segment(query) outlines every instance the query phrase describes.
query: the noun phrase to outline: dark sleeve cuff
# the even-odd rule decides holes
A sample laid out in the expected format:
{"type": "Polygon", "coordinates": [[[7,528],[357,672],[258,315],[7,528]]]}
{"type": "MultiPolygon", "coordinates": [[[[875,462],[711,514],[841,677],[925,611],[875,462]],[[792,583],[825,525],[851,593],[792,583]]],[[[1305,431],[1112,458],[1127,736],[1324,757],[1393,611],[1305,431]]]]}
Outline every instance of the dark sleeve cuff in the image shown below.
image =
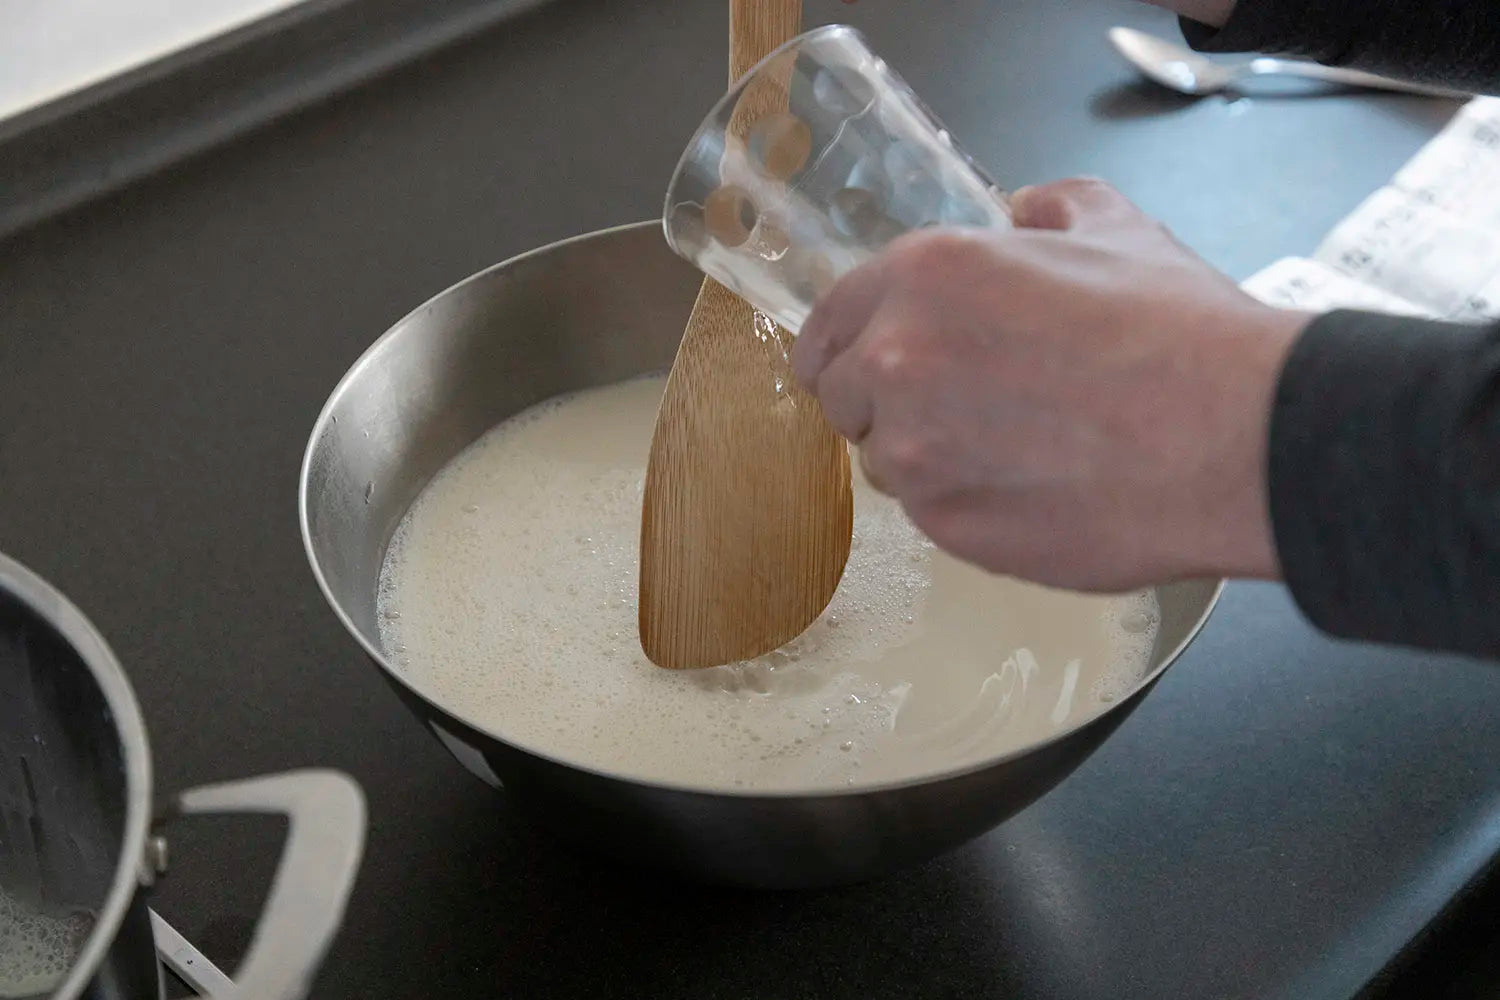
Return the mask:
{"type": "Polygon", "coordinates": [[[1192,47],[1203,52],[1258,52],[1291,55],[1334,65],[1346,65],[1393,76],[1482,93],[1500,91],[1500,3],[1489,0],[1430,2],[1423,0],[1238,0],[1228,22],[1219,30],[1182,18],[1183,34],[1192,47]]]}
{"type": "Polygon", "coordinates": [[[1478,327],[1340,310],[1313,321],[1294,347],[1280,377],[1271,420],[1268,479],[1273,527],[1284,578],[1303,612],[1321,629],[1339,636],[1490,656],[1500,655],[1500,327],[1478,327]]]}
{"type": "Polygon", "coordinates": [[[1178,19],[1185,38],[1196,51],[1216,53],[1267,53],[1288,55],[1330,63],[1340,62],[1349,46],[1349,12],[1336,1],[1310,0],[1306,4],[1282,0],[1239,0],[1228,22],[1219,29],[1185,18],[1178,19]]]}

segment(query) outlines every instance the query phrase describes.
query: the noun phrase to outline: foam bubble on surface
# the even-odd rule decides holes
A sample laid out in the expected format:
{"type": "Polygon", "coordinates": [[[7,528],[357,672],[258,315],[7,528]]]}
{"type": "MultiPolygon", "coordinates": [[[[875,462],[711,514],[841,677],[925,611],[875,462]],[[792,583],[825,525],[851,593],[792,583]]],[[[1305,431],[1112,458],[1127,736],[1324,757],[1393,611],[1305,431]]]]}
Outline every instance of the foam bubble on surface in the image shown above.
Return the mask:
{"type": "Polygon", "coordinates": [[[653,376],[548,400],[494,429],[443,470],[419,497],[395,533],[382,574],[378,601],[383,647],[422,690],[470,722],[511,741],[580,764],[646,780],[720,788],[809,789],[906,779],[1005,752],[1097,713],[1112,698],[1123,697],[1146,672],[1159,617],[1152,592],[1114,598],[1054,591],[983,573],[936,550],[892,501],[856,481],[855,538],[845,576],[827,610],[803,635],[766,657],[700,671],[665,671],[648,662],[638,643],[636,598],[639,529],[645,460],[664,381],[653,376]],[[1064,682],[1077,689],[1058,709],[1064,682]]]}
{"type": "Polygon", "coordinates": [[[82,913],[60,917],[36,913],[0,889],[0,998],[18,998],[49,994],[66,975],[93,925],[93,916],[82,913]]]}

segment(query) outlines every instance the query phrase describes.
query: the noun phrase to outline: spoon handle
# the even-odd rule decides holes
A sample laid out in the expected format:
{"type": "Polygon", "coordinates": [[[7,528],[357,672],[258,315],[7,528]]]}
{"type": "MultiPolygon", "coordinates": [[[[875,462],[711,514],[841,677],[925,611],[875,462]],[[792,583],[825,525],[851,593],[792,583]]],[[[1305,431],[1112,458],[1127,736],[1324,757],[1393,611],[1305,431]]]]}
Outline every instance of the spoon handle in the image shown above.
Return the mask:
{"type": "Polygon", "coordinates": [[[1354,69],[1328,66],[1318,63],[1269,57],[1253,59],[1248,65],[1249,71],[1256,75],[1288,75],[1353,86],[1451,98],[1465,98],[1473,96],[1470,92],[1406,81],[1354,69]]]}

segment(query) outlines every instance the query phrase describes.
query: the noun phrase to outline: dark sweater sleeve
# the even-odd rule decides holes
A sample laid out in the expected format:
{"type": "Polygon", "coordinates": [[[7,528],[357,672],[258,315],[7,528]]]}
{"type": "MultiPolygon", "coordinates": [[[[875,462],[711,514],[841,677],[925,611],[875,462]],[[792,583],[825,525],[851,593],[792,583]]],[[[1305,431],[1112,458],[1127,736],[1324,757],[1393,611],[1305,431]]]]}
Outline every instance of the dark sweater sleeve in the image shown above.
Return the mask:
{"type": "Polygon", "coordinates": [[[1268,476],[1273,526],[1284,577],[1299,606],[1315,625],[1338,636],[1494,657],[1500,656],[1500,326],[1462,325],[1339,310],[1314,320],[1294,347],[1281,374],[1271,420],[1268,476]]]}
{"type": "Polygon", "coordinates": [[[1500,92],[1500,3],[1495,0],[1239,0],[1227,24],[1219,31],[1184,19],[1183,31],[1192,47],[1208,52],[1273,52],[1305,57],[1329,64],[1346,65],[1385,74],[1489,94],[1500,92]]]}

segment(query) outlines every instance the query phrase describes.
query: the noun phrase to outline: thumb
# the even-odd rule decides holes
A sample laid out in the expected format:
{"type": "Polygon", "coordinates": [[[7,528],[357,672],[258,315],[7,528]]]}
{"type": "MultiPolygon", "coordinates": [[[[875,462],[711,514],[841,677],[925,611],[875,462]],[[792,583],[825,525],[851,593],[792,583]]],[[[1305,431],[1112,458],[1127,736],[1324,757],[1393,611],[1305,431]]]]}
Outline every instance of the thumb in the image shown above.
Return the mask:
{"type": "Polygon", "coordinates": [[[1100,180],[1089,178],[1073,178],[1036,186],[1024,187],[1012,193],[1009,200],[1013,222],[1017,227],[1056,230],[1070,230],[1106,228],[1140,218],[1140,210],[1115,188],[1100,180]]]}

